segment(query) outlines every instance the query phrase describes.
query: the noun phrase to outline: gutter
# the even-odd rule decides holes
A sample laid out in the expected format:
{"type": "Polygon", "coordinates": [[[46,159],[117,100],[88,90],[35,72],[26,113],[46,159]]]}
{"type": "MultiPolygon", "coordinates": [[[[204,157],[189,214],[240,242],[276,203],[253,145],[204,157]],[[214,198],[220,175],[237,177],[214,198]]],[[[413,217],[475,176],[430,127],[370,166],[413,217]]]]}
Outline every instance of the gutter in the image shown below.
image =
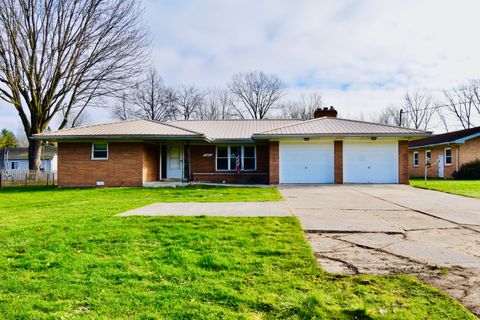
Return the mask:
{"type": "Polygon", "coordinates": [[[36,140],[62,141],[88,140],[88,141],[101,139],[102,140],[194,140],[211,141],[203,136],[140,136],[118,135],[106,135],[68,136],[67,135],[63,136],[49,136],[35,135],[30,138],[36,140]]]}
{"type": "Polygon", "coordinates": [[[432,136],[428,133],[420,134],[386,134],[384,133],[380,134],[376,133],[354,134],[308,134],[303,134],[267,135],[253,135],[252,137],[253,139],[258,138],[268,139],[289,138],[317,137],[330,138],[334,138],[341,139],[339,138],[360,137],[408,137],[412,138],[417,137],[432,136]]]}

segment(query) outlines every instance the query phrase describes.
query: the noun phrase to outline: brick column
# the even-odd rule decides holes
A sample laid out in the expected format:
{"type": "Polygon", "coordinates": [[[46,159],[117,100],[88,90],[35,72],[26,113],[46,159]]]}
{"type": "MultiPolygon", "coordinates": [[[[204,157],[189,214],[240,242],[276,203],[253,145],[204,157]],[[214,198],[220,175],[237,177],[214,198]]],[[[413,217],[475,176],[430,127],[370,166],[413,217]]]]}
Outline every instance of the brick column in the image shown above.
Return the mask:
{"type": "Polygon", "coordinates": [[[408,140],[401,140],[399,141],[398,142],[398,180],[399,184],[409,184],[408,162],[408,140]]]}
{"type": "Polygon", "coordinates": [[[270,141],[269,144],[269,184],[278,184],[279,182],[279,142],[277,141],[270,141]]]}
{"type": "Polygon", "coordinates": [[[337,184],[343,184],[343,141],[334,141],[334,183],[337,184]]]}

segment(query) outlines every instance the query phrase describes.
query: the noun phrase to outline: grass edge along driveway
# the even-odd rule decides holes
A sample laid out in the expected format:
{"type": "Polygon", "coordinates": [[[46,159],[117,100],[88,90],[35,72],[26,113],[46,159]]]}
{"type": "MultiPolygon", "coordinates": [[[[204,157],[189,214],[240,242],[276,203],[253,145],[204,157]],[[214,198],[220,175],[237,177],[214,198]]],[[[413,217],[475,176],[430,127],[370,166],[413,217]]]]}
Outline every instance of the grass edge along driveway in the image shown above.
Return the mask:
{"type": "Polygon", "coordinates": [[[434,190],[438,191],[480,199],[480,180],[468,180],[432,179],[428,179],[426,183],[423,179],[410,179],[410,185],[416,187],[425,189],[434,190]]]}
{"type": "Polygon", "coordinates": [[[47,189],[0,191],[0,313],[3,319],[41,318],[88,319],[95,318],[110,319],[192,319],[268,319],[279,318],[310,319],[314,318],[337,319],[476,319],[465,308],[442,293],[409,276],[338,276],[325,274],[318,266],[296,217],[242,218],[198,217],[115,217],[117,213],[159,201],[256,201],[277,200],[281,197],[275,188],[196,187],[147,189],[137,188],[61,190],[47,189]]]}

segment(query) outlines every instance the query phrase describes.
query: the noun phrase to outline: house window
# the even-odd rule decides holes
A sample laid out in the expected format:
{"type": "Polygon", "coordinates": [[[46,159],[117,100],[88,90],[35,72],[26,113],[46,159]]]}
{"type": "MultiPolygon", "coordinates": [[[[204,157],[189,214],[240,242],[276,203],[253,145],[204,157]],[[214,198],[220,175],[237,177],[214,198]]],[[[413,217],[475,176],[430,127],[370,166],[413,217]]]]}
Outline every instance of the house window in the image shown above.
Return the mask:
{"type": "Polygon", "coordinates": [[[431,152],[430,150],[426,150],[425,153],[425,164],[428,164],[430,162],[431,164],[431,152]]]}
{"type": "Polygon", "coordinates": [[[419,163],[419,156],[418,152],[413,152],[413,165],[414,167],[418,167],[419,163]]]}
{"type": "Polygon", "coordinates": [[[107,160],[108,158],[108,144],[106,143],[93,143],[92,146],[92,160],[107,160]]]}
{"type": "Polygon", "coordinates": [[[452,159],[451,148],[445,148],[444,153],[445,151],[445,165],[451,165],[452,163],[452,159]]]}
{"type": "Polygon", "coordinates": [[[19,162],[15,161],[12,161],[11,164],[11,169],[13,170],[17,170],[19,167],[19,162]]]}
{"type": "Polygon", "coordinates": [[[216,152],[216,171],[235,171],[237,168],[237,157],[240,161],[239,165],[241,171],[252,171],[256,170],[256,150],[254,146],[218,146],[216,152]]]}

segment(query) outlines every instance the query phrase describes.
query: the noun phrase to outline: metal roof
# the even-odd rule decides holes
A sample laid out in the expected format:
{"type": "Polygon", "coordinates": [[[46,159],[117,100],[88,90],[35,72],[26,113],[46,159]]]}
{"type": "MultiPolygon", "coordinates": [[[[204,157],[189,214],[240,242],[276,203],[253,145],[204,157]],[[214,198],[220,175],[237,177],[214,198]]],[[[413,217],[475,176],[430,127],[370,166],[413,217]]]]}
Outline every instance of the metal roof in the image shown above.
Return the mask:
{"type": "Polygon", "coordinates": [[[185,120],[168,122],[174,125],[185,129],[203,133],[208,140],[251,140],[254,133],[265,131],[302,122],[301,120],[283,119],[264,119],[260,120],[246,119],[233,119],[229,120],[185,120]]]}
{"type": "Polygon", "coordinates": [[[167,123],[162,123],[150,120],[127,120],[129,121],[124,121],[84,126],[39,134],[34,135],[34,138],[43,140],[56,139],[87,138],[97,137],[120,138],[137,138],[160,137],[203,137],[203,134],[186,129],[183,129],[167,123]]]}
{"type": "Polygon", "coordinates": [[[265,138],[295,136],[323,136],[327,137],[350,136],[394,136],[413,137],[430,136],[430,132],[400,127],[328,117],[324,117],[305,121],[301,120],[270,119],[254,120],[183,120],[164,123],[148,120],[134,120],[92,125],[33,135],[35,139],[44,140],[89,139],[154,139],[158,138],[165,139],[200,139],[210,141],[243,141],[255,138],[265,138]]]}
{"type": "Polygon", "coordinates": [[[471,138],[477,137],[480,133],[480,126],[478,127],[462,130],[436,135],[423,139],[410,142],[409,145],[410,148],[419,148],[429,146],[439,145],[451,143],[463,143],[471,138]]]}
{"type": "Polygon", "coordinates": [[[255,136],[260,137],[304,136],[302,135],[323,136],[369,136],[373,135],[378,136],[409,136],[413,137],[424,136],[428,136],[432,133],[430,132],[395,126],[360,121],[329,117],[322,117],[293,124],[274,129],[256,133],[255,136]]]}
{"type": "MultiPolygon", "coordinates": [[[[28,148],[24,148],[22,147],[20,148],[6,148],[0,149],[0,160],[5,160],[7,157],[7,152],[8,154],[8,159],[11,160],[28,160],[28,148]]],[[[41,159],[43,160],[47,160],[52,159],[57,152],[57,148],[56,147],[44,146],[42,149],[41,159]]]]}

